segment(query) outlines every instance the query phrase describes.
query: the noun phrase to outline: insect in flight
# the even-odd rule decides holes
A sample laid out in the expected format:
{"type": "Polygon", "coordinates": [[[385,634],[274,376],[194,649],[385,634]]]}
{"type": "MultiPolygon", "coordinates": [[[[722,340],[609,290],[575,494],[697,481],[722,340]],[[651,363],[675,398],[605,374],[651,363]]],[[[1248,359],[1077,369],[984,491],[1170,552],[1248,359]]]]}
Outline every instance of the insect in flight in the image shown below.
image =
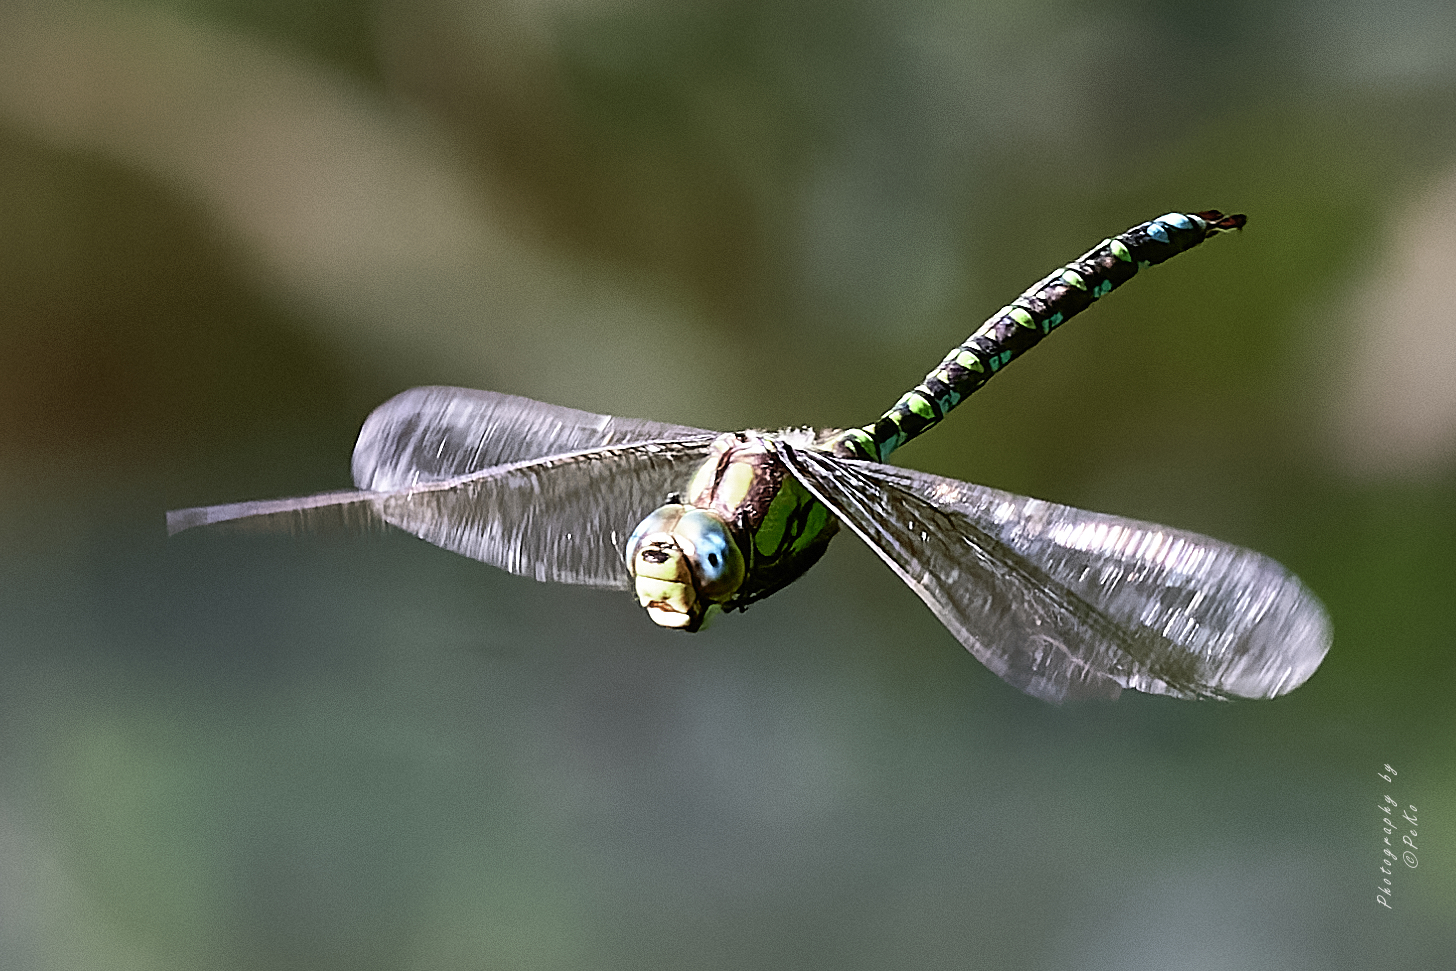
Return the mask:
{"type": "Polygon", "coordinates": [[[1296,577],[1262,554],[1181,530],[1081,510],[884,464],[893,449],[920,434],[1043,336],[1138,272],[1245,223],[1245,216],[1171,213],[1115,236],[1043,279],[993,316],[874,424],[848,429],[726,432],[592,414],[504,394],[444,387],[414,388],[384,403],[366,419],[353,454],[354,491],[170,511],[169,533],[213,523],[288,529],[387,523],[450,550],[529,578],[634,592],[654,623],[694,632],[715,612],[743,609],[803,576],[843,526],[867,543],[980,661],[1011,685],[1046,701],[1116,697],[1123,688],[1183,698],[1269,698],[1291,691],[1313,674],[1329,648],[1332,630],[1321,605],[1296,577]]]}

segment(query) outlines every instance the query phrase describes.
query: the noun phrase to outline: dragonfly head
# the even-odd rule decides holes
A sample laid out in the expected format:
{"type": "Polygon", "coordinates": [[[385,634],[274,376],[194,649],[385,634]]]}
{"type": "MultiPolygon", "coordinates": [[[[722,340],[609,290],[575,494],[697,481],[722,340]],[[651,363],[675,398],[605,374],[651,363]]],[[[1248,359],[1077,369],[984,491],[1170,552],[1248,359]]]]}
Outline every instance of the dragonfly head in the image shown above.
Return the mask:
{"type": "Polygon", "coordinates": [[[637,597],[653,621],[661,626],[694,631],[701,629],[710,609],[728,600],[742,584],[745,573],[744,559],[723,520],[709,511],[670,502],[654,511],[636,527],[626,546],[627,567],[632,576],[637,597]]]}

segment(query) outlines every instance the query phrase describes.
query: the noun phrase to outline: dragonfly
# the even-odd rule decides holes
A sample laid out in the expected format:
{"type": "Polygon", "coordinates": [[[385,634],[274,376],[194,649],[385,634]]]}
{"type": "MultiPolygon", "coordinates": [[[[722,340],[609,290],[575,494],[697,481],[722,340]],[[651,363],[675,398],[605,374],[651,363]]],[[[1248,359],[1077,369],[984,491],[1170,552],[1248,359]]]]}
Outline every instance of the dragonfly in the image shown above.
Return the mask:
{"type": "Polygon", "coordinates": [[[990,318],[874,423],[847,429],[719,432],[653,421],[600,415],[495,392],[443,387],[411,388],[377,407],[364,423],[352,457],[353,491],[169,511],[169,534],[208,524],[292,530],[390,525],[459,554],[536,580],[631,592],[656,625],[693,633],[718,613],[738,611],[790,585],[818,561],[835,535],[846,529],[868,545],[977,659],[1011,686],[1047,702],[1115,698],[1125,689],[1185,699],[1268,699],[1289,692],[1310,678],[1331,646],[1332,627],[1318,599],[1289,570],[1262,554],[1190,532],[1074,508],[887,464],[891,452],[930,428],[1011,361],[1136,272],[1245,225],[1245,216],[1208,212],[1166,214],[1108,239],[1039,281],[990,318]]]}

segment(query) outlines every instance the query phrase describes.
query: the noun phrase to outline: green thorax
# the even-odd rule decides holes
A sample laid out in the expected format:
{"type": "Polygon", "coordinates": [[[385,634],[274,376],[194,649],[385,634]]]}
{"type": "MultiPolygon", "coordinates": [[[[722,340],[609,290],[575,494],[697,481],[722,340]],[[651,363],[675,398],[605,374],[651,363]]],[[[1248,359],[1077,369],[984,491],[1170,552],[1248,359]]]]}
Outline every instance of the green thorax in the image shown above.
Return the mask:
{"type": "Polygon", "coordinates": [[[780,589],[800,576],[819,559],[839,526],[837,519],[799,484],[763,438],[752,432],[724,433],[714,442],[710,455],[699,468],[687,489],[686,504],[716,513],[726,523],[746,562],[745,582],[723,609],[739,609],[780,589]]]}

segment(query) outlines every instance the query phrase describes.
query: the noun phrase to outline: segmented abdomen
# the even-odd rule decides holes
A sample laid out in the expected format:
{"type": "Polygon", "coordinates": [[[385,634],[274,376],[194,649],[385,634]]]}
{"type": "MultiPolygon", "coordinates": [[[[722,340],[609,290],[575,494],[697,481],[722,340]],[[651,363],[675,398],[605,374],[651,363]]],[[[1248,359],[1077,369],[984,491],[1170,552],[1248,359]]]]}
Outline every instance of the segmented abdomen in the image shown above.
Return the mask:
{"type": "Polygon", "coordinates": [[[1075,261],[1051,273],[986,321],[973,335],[951,351],[923,382],[907,393],[875,423],[842,432],[825,444],[827,449],[842,456],[882,461],[896,448],[930,428],[1004,366],[1040,341],[1042,337],[1130,278],[1142,267],[1159,264],[1216,234],[1241,228],[1247,217],[1208,211],[1195,214],[1171,213],[1139,225],[1098,245],[1075,261]]]}

